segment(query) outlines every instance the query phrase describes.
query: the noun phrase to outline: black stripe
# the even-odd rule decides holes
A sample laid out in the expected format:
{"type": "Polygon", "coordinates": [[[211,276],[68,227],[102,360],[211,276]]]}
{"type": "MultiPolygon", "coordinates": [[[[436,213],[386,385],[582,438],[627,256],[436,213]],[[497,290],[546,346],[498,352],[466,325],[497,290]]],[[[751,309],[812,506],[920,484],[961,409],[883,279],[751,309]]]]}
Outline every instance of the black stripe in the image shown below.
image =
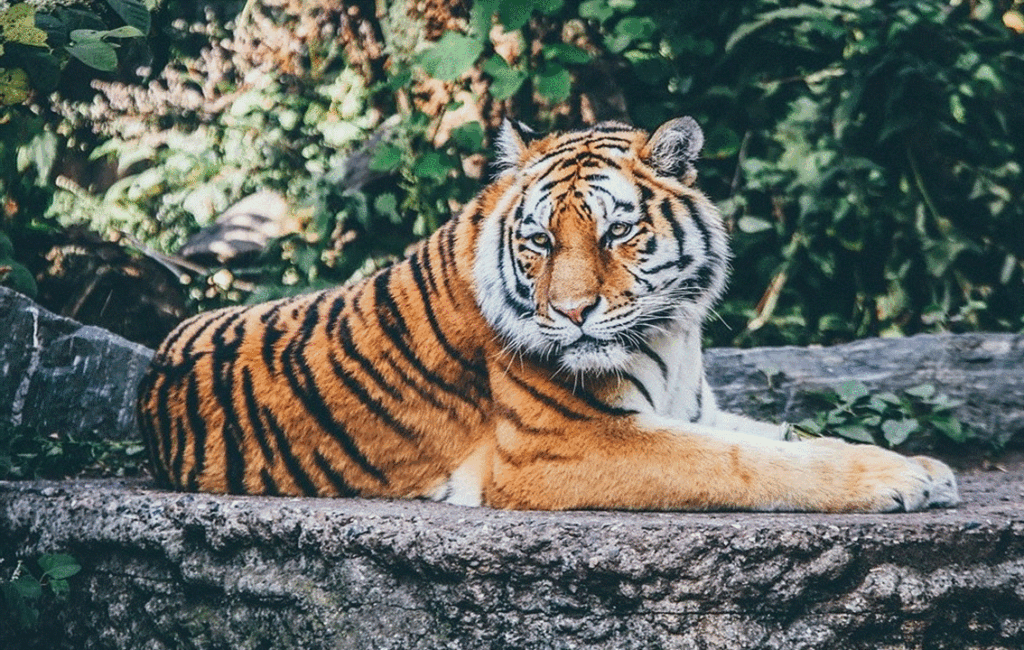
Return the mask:
{"type": "Polygon", "coordinates": [[[280,492],[276,483],[266,467],[260,469],[260,475],[263,486],[263,493],[270,496],[279,496],[280,492]]]}
{"type": "Polygon", "coordinates": [[[171,415],[169,409],[170,378],[165,376],[158,389],[156,397],[157,417],[156,425],[159,432],[159,451],[160,465],[167,474],[173,484],[179,484],[180,477],[170,477],[171,461],[170,455],[171,437],[171,415]]]}
{"type": "MultiPolygon", "coordinates": [[[[143,400],[141,396],[137,404],[137,422],[147,450],[154,478],[158,484],[164,487],[170,487],[169,475],[161,462],[160,462],[157,437],[152,416],[147,408],[143,406],[143,400]]],[[[154,374],[150,372],[143,381],[147,386],[144,394],[146,400],[152,402],[153,396],[149,395],[152,388],[154,374]]]]}
{"type": "Polygon", "coordinates": [[[626,409],[610,405],[600,400],[590,392],[580,387],[574,387],[566,384],[558,378],[552,378],[552,381],[595,410],[607,415],[618,416],[635,415],[637,411],[630,409],[626,409]]]}
{"type": "Polygon", "coordinates": [[[539,401],[568,419],[580,421],[589,420],[588,416],[575,411],[569,408],[550,396],[543,394],[520,378],[510,372],[506,376],[535,399],[539,401]]]}
{"type": "Polygon", "coordinates": [[[692,198],[686,195],[679,195],[679,198],[683,203],[689,212],[692,220],[703,239],[704,248],[704,252],[710,262],[720,262],[721,258],[719,254],[712,249],[712,235],[708,226],[702,217],[702,214],[698,211],[692,198]]]}
{"type": "Polygon", "coordinates": [[[696,392],[696,412],[692,420],[693,422],[699,421],[702,415],[703,407],[703,398],[704,380],[705,382],[703,371],[702,374],[702,378],[698,385],[698,388],[696,392]]]}
{"type": "Polygon", "coordinates": [[[421,382],[416,382],[406,374],[390,356],[385,353],[382,356],[383,361],[399,376],[403,383],[415,391],[420,398],[429,403],[437,409],[450,412],[450,408],[440,402],[437,397],[425,389],[421,382]]]}
{"type": "Polygon", "coordinates": [[[337,442],[348,455],[366,473],[372,476],[382,484],[388,484],[387,478],[381,470],[369,462],[343,425],[335,419],[330,407],[325,403],[317,388],[313,374],[301,353],[311,335],[319,316],[318,304],[314,302],[308,306],[301,335],[290,342],[282,356],[282,365],[285,376],[295,396],[324,432],[337,442]]]}
{"type": "Polygon", "coordinates": [[[180,417],[175,417],[172,423],[172,427],[177,431],[176,440],[176,448],[174,454],[174,458],[171,467],[171,473],[174,477],[175,482],[180,486],[183,486],[182,475],[182,467],[184,460],[184,452],[187,440],[187,433],[185,426],[180,417]]]}
{"type": "Polygon", "coordinates": [[[206,421],[201,417],[198,383],[196,373],[190,373],[185,398],[185,405],[187,421],[193,437],[193,464],[189,471],[187,482],[187,489],[191,491],[198,491],[198,478],[204,470],[207,435],[206,421]]]}
{"type": "Polygon", "coordinates": [[[286,468],[298,488],[307,496],[316,496],[319,492],[315,485],[291,450],[290,443],[287,436],[270,411],[267,407],[260,407],[260,412],[275,440],[277,449],[286,468]]]}
{"type": "Polygon", "coordinates": [[[280,310],[284,307],[284,303],[278,303],[265,313],[260,316],[265,325],[262,348],[261,347],[263,361],[271,375],[276,373],[275,352],[276,343],[282,338],[284,332],[276,327],[280,314],[280,310]]]}
{"type": "Polygon", "coordinates": [[[441,329],[432,306],[432,296],[426,285],[423,269],[415,256],[409,260],[414,282],[417,289],[429,324],[435,337],[449,356],[456,360],[465,372],[475,375],[473,385],[485,383],[479,380],[486,372],[485,366],[465,358],[451,343],[444,334],[441,329]]]}
{"type": "Polygon", "coordinates": [[[418,437],[417,433],[404,424],[398,421],[382,402],[371,396],[363,385],[346,369],[342,365],[334,355],[330,354],[328,358],[336,376],[340,378],[348,390],[367,408],[369,412],[382,421],[395,432],[406,440],[413,440],[418,437]]]}
{"type": "Polygon", "coordinates": [[[338,292],[331,304],[328,314],[328,319],[326,328],[328,332],[334,331],[336,325],[346,305],[344,293],[338,292]]]}
{"type": "Polygon", "coordinates": [[[250,428],[263,454],[265,462],[272,465],[274,461],[274,452],[267,437],[267,432],[259,416],[259,408],[254,391],[251,372],[249,366],[242,366],[242,388],[246,413],[250,428]]]}
{"type": "Polygon", "coordinates": [[[653,360],[658,366],[664,378],[667,379],[668,375],[668,369],[666,364],[657,353],[653,351],[646,342],[641,341],[637,345],[637,349],[646,356],[653,360]]]}
{"type": "Polygon", "coordinates": [[[498,416],[511,422],[516,428],[519,433],[534,435],[558,435],[560,431],[553,429],[543,429],[527,424],[519,414],[512,407],[496,403],[494,407],[498,416]]]}
{"type": "MultiPolygon", "coordinates": [[[[355,343],[347,318],[339,321],[338,326],[337,339],[347,357],[357,362],[361,368],[380,388],[397,401],[403,401],[403,396],[400,391],[389,383],[381,374],[374,363],[359,351],[355,343]]],[[[336,360],[332,357],[332,364],[335,364],[335,373],[339,372],[336,360]]]]}
{"type": "MultiPolygon", "coordinates": [[[[685,232],[681,225],[675,217],[670,199],[665,198],[660,202],[659,207],[663,217],[668,221],[672,229],[673,235],[677,243],[678,255],[677,262],[681,271],[692,262],[693,258],[684,252],[684,248],[686,239],[685,232]]],[[[707,247],[707,242],[705,242],[705,250],[707,247]]]]}
{"type": "Polygon", "coordinates": [[[224,412],[224,421],[220,430],[225,449],[225,468],[228,490],[230,494],[243,494],[246,460],[242,451],[244,434],[239,427],[237,413],[235,409],[233,391],[234,375],[234,364],[244,331],[245,323],[242,312],[235,312],[216,328],[211,338],[213,346],[213,355],[211,362],[212,385],[214,396],[224,412]],[[228,328],[236,325],[233,339],[229,342],[224,335],[228,328]]]}
{"type": "Polygon", "coordinates": [[[621,376],[630,382],[641,394],[648,403],[653,407],[656,407],[649,392],[643,384],[639,380],[639,379],[628,373],[622,373],[621,376]]]}
{"type": "Polygon", "coordinates": [[[446,226],[446,231],[443,236],[437,236],[437,243],[441,258],[440,272],[443,284],[447,293],[451,299],[453,303],[457,301],[458,297],[453,290],[450,281],[450,277],[456,270],[456,262],[454,250],[456,229],[453,222],[449,222],[446,226]]]}
{"type": "Polygon", "coordinates": [[[476,410],[480,410],[479,397],[466,393],[458,387],[451,384],[426,367],[406,341],[410,337],[408,328],[393,297],[391,296],[388,285],[390,274],[394,267],[390,267],[378,274],[374,279],[376,314],[378,323],[383,333],[400,353],[407,363],[411,366],[428,382],[468,404],[476,410]]]}
{"type": "Polygon", "coordinates": [[[319,450],[314,450],[314,463],[324,476],[331,483],[339,497],[353,497],[358,496],[358,492],[344,480],[343,476],[333,468],[327,459],[323,456],[319,450]]]}

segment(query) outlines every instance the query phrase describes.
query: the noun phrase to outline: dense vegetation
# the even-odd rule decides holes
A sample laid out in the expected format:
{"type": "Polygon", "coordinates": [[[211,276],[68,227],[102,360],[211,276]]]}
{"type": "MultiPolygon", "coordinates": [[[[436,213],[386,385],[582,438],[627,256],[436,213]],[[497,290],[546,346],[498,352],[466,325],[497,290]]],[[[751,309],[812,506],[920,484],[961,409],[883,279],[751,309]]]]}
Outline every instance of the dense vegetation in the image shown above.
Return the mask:
{"type": "Polygon", "coordinates": [[[33,14],[17,2],[3,14],[0,98],[7,105],[0,129],[0,190],[4,195],[0,266],[3,282],[29,292],[48,270],[40,234],[80,224],[152,254],[169,254],[235,200],[264,188],[282,192],[294,207],[292,228],[255,261],[178,268],[190,278],[190,299],[195,307],[261,298],[347,280],[385,261],[443,222],[485,182],[488,139],[504,115],[545,130],[617,118],[651,129],[672,116],[693,114],[707,131],[701,185],[717,200],[735,233],[732,289],[708,332],[712,344],[825,343],[865,336],[968,329],[1021,330],[1024,325],[1024,209],[1020,137],[1024,127],[1024,20],[1016,0],[893,1],[847,0],[759,0],[740,4],[695,0],[671,6],[652,0],[500,0],[391,4],[382,15],[367,1],[217,3],[201,13],[202,2],[108,0],[99,10],[40,9],[33,14]],[[156,9],[152,26],[140,20],[140,8],[156,9]],[[115,178],[98,181],[95,170],[105,164],[115,178]]]}

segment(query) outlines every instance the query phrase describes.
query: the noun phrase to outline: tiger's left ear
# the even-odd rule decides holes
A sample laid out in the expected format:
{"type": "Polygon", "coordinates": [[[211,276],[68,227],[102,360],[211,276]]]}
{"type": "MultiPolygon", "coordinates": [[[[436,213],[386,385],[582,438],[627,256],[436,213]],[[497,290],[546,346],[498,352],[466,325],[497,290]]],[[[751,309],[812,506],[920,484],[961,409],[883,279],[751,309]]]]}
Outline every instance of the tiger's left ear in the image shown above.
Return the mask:
{"type": "Polygon", "coordinates": [[[528,142],[536,136],[535,132],[525,125],[517,121],[505,118],[502,123],[495,141],[496,154],[495,166],[500,173],[519,166],[522,161],[522,157],[526,150],[528,142]]]}
{"type": "Polygon", "coordinates": [[[704,142],[703,132],[695,120],[688,116],[670,120],[658,128],[641,151],[641,157],[660,174],[678,178],[686,185],[692,184],[696,179],[697,173],[695,164],[704,142]]]}

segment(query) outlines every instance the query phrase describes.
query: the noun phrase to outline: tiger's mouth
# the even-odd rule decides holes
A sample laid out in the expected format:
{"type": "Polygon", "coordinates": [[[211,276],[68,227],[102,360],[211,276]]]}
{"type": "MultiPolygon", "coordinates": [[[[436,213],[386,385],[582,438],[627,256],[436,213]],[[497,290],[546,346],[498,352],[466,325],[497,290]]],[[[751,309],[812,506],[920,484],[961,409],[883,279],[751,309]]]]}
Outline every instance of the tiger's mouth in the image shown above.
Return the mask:
{"type": "Polygon", "coordinates": [[[575,372],[596,371],[612,371],[622,368],[628,360],[630,353],[627,347],[622,341],[615,339],[598,339],[588,335],[583,335],[575,341],[560,348],[558,355],[561,365],[567,369],[575,372]]]}

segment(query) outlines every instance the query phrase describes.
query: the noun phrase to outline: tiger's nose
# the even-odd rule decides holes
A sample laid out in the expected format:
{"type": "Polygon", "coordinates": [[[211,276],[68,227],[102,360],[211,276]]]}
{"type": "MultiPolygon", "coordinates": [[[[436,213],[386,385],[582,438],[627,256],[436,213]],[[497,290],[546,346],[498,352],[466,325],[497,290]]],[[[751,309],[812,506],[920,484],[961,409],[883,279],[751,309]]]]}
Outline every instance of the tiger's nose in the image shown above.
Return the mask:
{"type": "Polygon", "coordinates": [[[549,303],[552,309],[566,317],[575,324],[579,326],[583,323],[589,314],[593,311],[597,304],[597,297],[586,298],[576,302],[571,305],[563,304],[549,303]]]}

